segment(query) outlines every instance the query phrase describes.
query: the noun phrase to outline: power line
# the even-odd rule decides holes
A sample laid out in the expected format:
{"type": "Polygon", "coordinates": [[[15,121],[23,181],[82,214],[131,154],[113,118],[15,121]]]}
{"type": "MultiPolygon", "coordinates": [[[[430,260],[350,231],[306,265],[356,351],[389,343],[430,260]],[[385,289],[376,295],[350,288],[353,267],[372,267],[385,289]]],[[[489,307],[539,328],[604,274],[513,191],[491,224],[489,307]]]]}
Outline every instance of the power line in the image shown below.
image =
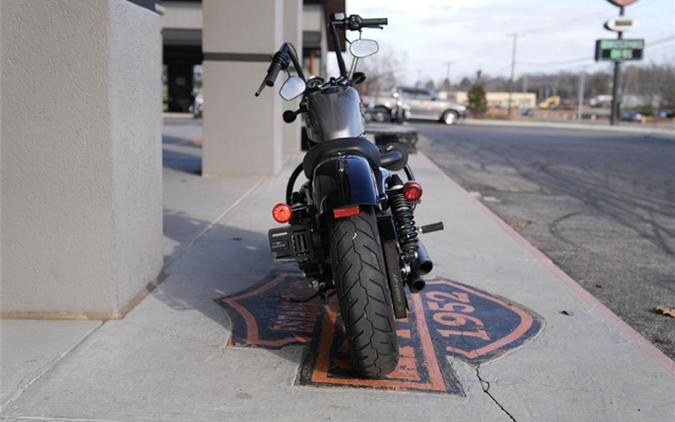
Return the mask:
{"type": "Polygon", "coordinates": [[[569,59],[560,61],[545,61],[537,62],[519,61],[518,64],[523,65],[536,65],[545,66],[554,65],[567,64],[580,62],[591,61],[595,60],[591,57],[586,56],[582,58],[569,59]]]}
{"type": "Polygon", "coordinates": [[[675,35],[667,37],[658,40],[645,42],[645,46],[646,45],[652,46],[656,44],[660,44],[671,40],[675,40],[675,35]]]}
{"type": "MultiPolygon", "coordinates": [[[[597,15],[601,13],[603,14],[606,12],[603,10],[599,10],[582,16],[580,17],[576,17],[561,21],[551,22],[551,24],[547,26],[542,26],[536,29],[528,30],[524,31],[525,34],[529,34],[541,32],[551,33],[551,27],[554,26],[563,27],[570,23],[576,23],[594,20],[603,19],[597,15]]],[[[563,30],[569,29],[568,27],[563,30]]]]}

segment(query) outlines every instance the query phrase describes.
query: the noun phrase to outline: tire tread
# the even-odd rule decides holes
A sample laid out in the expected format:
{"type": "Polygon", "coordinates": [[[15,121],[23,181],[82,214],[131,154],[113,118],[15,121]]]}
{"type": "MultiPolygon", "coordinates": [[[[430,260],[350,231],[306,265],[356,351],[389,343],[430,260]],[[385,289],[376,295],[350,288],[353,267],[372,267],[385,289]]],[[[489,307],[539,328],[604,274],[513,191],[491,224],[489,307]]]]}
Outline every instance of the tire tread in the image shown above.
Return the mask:
{"type": "Polygon", "coordinates": [[[362,209],[358,215],[333,221],[330,243],[330,251],[337,294],[353,360],[358,372],[368,377],[379,378],[394,370],[398,362],[398,342],[395,330],[393,313],[381,247],[375,239],[379,239],[376,220],[372,210],[362,209]]]}

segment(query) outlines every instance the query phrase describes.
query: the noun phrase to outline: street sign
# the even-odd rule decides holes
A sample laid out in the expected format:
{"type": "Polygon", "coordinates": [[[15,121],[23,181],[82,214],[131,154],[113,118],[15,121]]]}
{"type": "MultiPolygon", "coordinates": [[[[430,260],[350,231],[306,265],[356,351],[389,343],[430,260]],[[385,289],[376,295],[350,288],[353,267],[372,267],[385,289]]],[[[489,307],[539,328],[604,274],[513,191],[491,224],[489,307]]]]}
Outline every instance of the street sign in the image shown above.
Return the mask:
{"type": "Polygon", "coordinates": [[[606,29],[617,32],[621,32],[631,30],[636,28],[638,24],[638,21],[628,17],[621,16],[608,20],[604,25],[606,29]]]}
{"type": "Polygon", "coordinates": [[[636,2],[638,0],[608,0],[609,2],[618,7],[624,7],[632,4],[636,2]]]}
{"type": "Polygon", "coordinates": [[[601,39],[596,40],[595,61],[613,61],[617,62],[624,61],[630,61],[641,60],[643,57],[644,43],[644,39],[601,39]]]}

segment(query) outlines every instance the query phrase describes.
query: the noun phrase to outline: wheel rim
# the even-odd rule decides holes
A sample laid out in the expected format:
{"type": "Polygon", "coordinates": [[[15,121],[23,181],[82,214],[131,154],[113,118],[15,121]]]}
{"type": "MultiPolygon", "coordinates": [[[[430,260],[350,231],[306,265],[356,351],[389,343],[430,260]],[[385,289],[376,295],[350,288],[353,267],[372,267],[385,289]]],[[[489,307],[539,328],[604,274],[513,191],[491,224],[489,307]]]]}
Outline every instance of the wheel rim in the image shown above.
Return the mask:
{"type": "Polygon", "coordinates": [[[374,120],[377,122],[381,123],[385,121],[386,119],[385,113],[382,111],[376,111],[374,115],[374,120]]]}
{"type": "Polygon", "coordinates": [[[446,113],[446,114],[444,119],[445,123],[449,125],[454,123],[456,121],[456,117],[454,113],[450,112],[446,113]]]}

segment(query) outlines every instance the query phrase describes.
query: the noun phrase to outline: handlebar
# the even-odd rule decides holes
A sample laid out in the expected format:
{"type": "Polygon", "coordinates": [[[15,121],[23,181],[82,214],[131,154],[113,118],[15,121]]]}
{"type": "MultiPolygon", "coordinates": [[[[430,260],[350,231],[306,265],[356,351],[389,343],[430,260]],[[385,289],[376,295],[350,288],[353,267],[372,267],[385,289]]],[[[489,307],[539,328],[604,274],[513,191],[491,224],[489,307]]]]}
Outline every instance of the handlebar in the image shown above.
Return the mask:
{"type": "MultiPolygon", "coordinates": [[[[278,51],[274,56],[268,68],[266,76],[264,80],[264,84],[269,87],[273,87],[276,80],[278,76],[278,74],[282,69],[283,64],[283,59],[278,51]]],[[[287,60],[284,67],[288,65],[287,60]]]]}
{"type": "MultiPolygon", "coordinates": [[[[334,13],[330,15],[330,21],[329,25],[334,46],[336,51],[341,51],[340,40],[336,28],[353,31],[360,31],[364,28],[380,28],[384,25],[388,24],[388,18],[378,18],[364,19],[357,15],[352,15],[348,16],[344,13],[334,13]]],[[[341,77],[347,78],[348,74],[344,60],[341,54],[336,54],[341,77]]]]}
{"type": "Polygon", "coordinates": [[[362,18],[358,15],[353,15],[347,16],[343,13],[336,13],[332,15],[331,24],[337,27],[353,31],[359,31],[364,28],[380,28],[380,27],[388,24],[388,18],[362,18]]]}
{"type": "Polygon", "coordinates": [[[388,25],[388,19],[386,18],[371,18],[367,19],[362,19],[362,27],[377,27],[381,26],[388,25]]]}
{"type": "Polygon", "coordinates": [[[297,73],[304,81],[305,78],[298,60],[294,51],[294,47],[288,43],[284,43],[280,49],[273,55],[265,77],[258,90],[256,91],[255,96],[259,96],[261,92],[266,86],[273,87],[280,71],[288,69],[291,61],[297,73]]]}

